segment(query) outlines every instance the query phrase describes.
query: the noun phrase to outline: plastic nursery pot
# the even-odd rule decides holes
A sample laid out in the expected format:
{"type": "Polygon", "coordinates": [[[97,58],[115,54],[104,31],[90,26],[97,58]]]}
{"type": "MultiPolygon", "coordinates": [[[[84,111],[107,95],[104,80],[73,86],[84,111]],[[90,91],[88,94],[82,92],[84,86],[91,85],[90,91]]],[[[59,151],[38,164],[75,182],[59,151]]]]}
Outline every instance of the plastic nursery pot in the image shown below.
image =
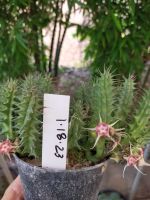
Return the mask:
{"type": "Polygon", "coordinates": [[[34,166],[23,161],[16,156],[14,156],[16,161],[21,179],[24,189],[25,200],[97,200],[100,187],[100,185],[103,173],[103,168],[105,165],[105,163],[99,164],[94,166],[81,169],[73,170],[53,170],[45,168],[41,168],[36,166],[34,166]]]}

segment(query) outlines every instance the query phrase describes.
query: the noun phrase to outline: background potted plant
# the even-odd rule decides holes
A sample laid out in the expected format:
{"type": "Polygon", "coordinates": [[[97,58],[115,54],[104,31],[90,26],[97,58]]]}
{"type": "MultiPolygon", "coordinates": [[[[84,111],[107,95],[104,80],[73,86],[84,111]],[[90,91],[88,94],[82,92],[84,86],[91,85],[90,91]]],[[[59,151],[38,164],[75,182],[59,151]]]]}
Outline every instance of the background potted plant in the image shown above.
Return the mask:
{"type": "MultiPolygon", "coordinates": [[[[148,124],[150,116],[150,90],[144,91],[138,98],[136,102],[134,96],[138,96],[135,89],[135,82],[132,76],[123,80],[116,80],[109,70],[105,71],[98,77],[86,84],[78,91],[74,100],[71,104],[69,129],[68,148],[68,155],[67,170],[62,171],[56,170],[45,169],[31,165],[23,161],[16,157],[18,167],[24,187],[26,199],[63,199],[87,199],[96,200],[98,195],[100,185],[100,181],[102,177],[102,168],[104,161],[111,157],[119,161],[128,160],[125,169],[124,167],[123,177],[127,166],[134,166],[139,172],[138,164],[143,158],[143,149],[149,138],[149,128],[148,124]]],[[[37,92],[35,89],[39,82],[32,78],[27,78],[22,87],[22,95],[17,97],[13,91],[12,94],[13,104],[11,100],[11,113],[9,119],[18,132],[13,137],[13,131],[9,132],[1,131],[6,138],[12,140],[14,145],[10,144],[10,151],[14,151],[14,146],[17,146],[16,150],[20,156],[40,157],[41,143],[42,136],[41,135],[42,122],[40,122],[42,115],[42,101],[43,89],[42,85],[48,86],[42,83],[37,92]],[[38,100],[37,96],[34,96],[33,101],[29,102],[35,91],[41,98],[38,100]],[[36,87],[29,83],[35,80],[36,87]],[[27,96],[28,102],[24,103],[27,96]],[[24,117],[21,116],[25,113],[24,117]]],[[[2,100],[1,103],[5,105],[6,101],[2,100]]],[[[11,86],[15,83],[12,80],[11,86]]],[[[6,109],[1,109],[2,113],[6,109]]],[[[1,142],[1,147],[5,143],[1,142]]],[[[5,115],[0,116],[4,116],[3,121],[5,120],[5,115]]]]}

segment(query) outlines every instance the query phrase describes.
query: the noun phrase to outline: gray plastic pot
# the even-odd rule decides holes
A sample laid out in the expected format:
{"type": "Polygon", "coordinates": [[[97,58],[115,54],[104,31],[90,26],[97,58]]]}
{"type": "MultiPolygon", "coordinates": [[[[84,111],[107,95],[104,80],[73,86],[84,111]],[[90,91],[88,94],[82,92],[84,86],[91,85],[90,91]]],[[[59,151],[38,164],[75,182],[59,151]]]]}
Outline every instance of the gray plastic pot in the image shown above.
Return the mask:
{"type": "Polygon", "coordinates": [[[94,166],[76,170],[52,170],[31,165],[21,160],[16,156],[14,156],[16,161],[21,179],[24,189],[25,200],[97,200],[100,187],[100,185],[103,173],[103,169],[104,163],[100,164],[94,166]]]}

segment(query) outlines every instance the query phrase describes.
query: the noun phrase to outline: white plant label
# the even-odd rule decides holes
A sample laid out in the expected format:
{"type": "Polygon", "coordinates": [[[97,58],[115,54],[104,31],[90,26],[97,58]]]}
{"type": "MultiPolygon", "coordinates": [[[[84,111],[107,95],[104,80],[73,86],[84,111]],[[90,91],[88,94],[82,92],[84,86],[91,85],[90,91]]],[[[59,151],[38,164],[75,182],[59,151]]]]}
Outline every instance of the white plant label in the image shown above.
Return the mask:
{"type": "Polygon", "coordinates": [[[69,110],[70,100],[70,96],[63,95],[45,94],[44,95],[44,99],[43,120],[43,134],[42,155],[42,167],[48,167],[48,168],[64,170],[66,169],[67,146],[68,132],[69,110]]]}

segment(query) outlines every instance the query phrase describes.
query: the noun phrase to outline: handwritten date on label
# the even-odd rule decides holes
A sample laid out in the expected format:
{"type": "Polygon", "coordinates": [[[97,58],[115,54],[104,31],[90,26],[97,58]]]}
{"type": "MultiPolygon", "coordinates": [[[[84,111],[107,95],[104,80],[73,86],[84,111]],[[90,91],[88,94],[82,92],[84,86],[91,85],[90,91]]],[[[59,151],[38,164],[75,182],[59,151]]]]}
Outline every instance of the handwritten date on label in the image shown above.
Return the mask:
{"type": "Polygon", "coordinates": [[[58,125],[62,127],[58,129],[57,130],[58,134],[56,136],[58,140],[58,145],[55,145],[55,151],[54,155],[58,158],[62,158],[64,157],[63,150],[64,152],[64,147],[60,144],[62,144],[62,140],[68,139],[67,138],[65,131],[66,131],[64,127],[63,129],[63,125],[66,121],[66,119],[56,119],[56,122],[58,122],[58,125]]]}

